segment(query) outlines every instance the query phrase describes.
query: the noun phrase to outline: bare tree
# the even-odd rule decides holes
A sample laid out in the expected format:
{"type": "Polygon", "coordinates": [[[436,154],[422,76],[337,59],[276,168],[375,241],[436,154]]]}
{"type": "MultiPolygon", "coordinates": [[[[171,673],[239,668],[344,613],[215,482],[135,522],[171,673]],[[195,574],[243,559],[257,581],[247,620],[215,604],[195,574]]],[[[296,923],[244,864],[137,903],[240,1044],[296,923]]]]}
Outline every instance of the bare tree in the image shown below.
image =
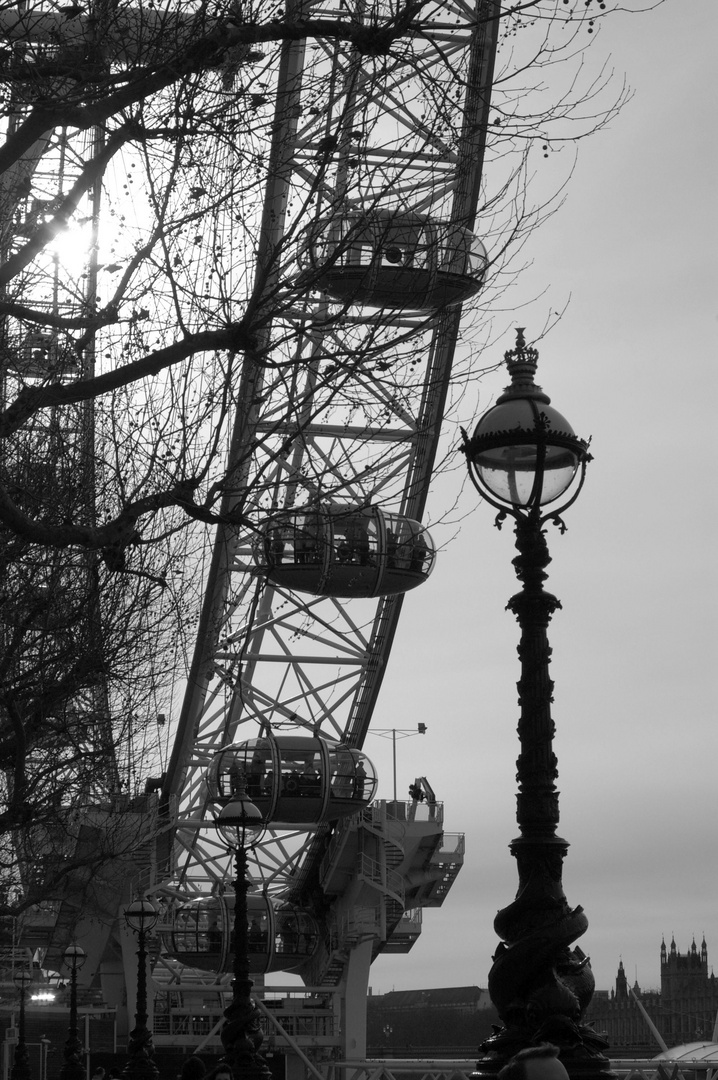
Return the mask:
{"type": "MultiPolygon", "coordinates": [[[[38,546],[3,529],[1,559],[3,590],[0,599],[0,874],[5,913],[18,913],[40,903],[59,902],[70,886],[76,892],[78,869],[91,879],[98,868],[139,844],[137,829],[128,829],[128,815],[138,783],[131,765],[146,733],[153,751],[145,775],[158,765],[156,720],[163,706],[162,680],[177,667],[176,636],[187,613],[172,580],[172,563],[180,553],[157,544],[144,546],[131,573],[118,574],[108,553],[38,546]],[[90,820],[114,810],[114,825],[102,829],[102,841],[80,844],[90,820]]],[[[23,457],[16,442],[13,459],[3,462],[3,478],[23,506],[30,498],[48,520],[84,510],[86,486],[75,487],[73,470],[62,472],[62,457],[71,457],[67,440],[36,429],[23,457]],[[42,459],[44,445],[53,451],[53,470],[42,459]]]]}
{"type": "MultiPolygon", "coordinates": [[[[424,143],[449,148],[459,135],[451,107],[452,89],[466,77],[447,57],[444,70],[421,70],[415,45],[423,4],[370,9],[362,19],[316,17],[290,4],[285,13],[274,4],[201,3],[189,15],[181,9],[102,4],[95,10],[49,8],[38,2],[19,13],[9,6],[0,19],[8,43],[1,73],[5,93],[6,137],[0,153],[6,239],[0,275],[5,332],[6,399],[0,422],[1,439],[12,440],[42,411],[98,401],[96,422],[108,440],[104,465],[109,471],[100,512],[50,522],[0,491],[0,521],[35,544],[119,551],[136,541],[139,522],[177,505],[190,517],[211,521],[226,484],[222,463],[227,418],[238,402],[240,357],[279,372],[296,363],[299,313],[325,332],[338,315],[304,303],[316,290],[317,276],[301,264],[305,228],[322,204],[322,220],[338,214],[354,188],[366,187],[365,203],[381,205],[387,192],[410,184],[413,148],[378,168],[367,150],[371,136],[348,89],[345,114],[323,120],[323,61],[304,61],[304,100],[317,102],[303,121],[303,145],[314,159],[310,181],[294,190],[292,207],[267,207],[267,185],[281,162],[267,160],[268,137],[278,118],[271,110],[278,52],[298,39],[348,46],[356,63],[349,77],[358,82],[389,66],[405,68],[419,83],[424,143]],[[100,260],[81,269],[93,281],[77,281],[63,265],[63,244],[80,243],[83,219],[100,260]],[[283,235],[258,256],[266,214],[285,214],[283,235]],[[100,185],[104,209],[99,226],[100,185]]],[[[607,98],[609,76],[603,68],[584,78],[584,51],[595,25],[614,5],[538,1],[508,5],[501,11],[501,66],[494,87],[495,112],[489,133],[487,198],[482,214],[497,276],[505,262],[504,256],[541,214],[526,201],[529,152],[583,137],[607,120],[625,99],[624,89],[607,98]],[[540,92],[559,72],[548,106],[540,92]]],[[[357,368],[388,350],[379,321],[357,359],[356,339],[334,342],[331,373],[338,395],[357,368]]]]}
{"type": "MultiPolygon", "coordinates": [[[[416,341],[431,331],[447,301],[388,319],[379,303],[357,315],[353,297],[333,294],[327,277],[369,227],[430,205],[435,210],[461,177],[452,174],[452,155],[463,133],[463,115],[452,106],[469,79],[465,56],[441,45],[454,9],[420,2],[370,4],[338,9],[290,0],[202,0],[193,6],[97,2],[62,6],[33,0],[0,8],[4,45],[0,59],[0,319],[0,521],[3,555],[0,759],[4,776],[5,884],[22,886],[21,906],[58,893],[57,867],[38,874],[38,853],[58,825],[52,809],[79,797],[96,806],[101,789],[122,793],[123,751],[147,721],[159,674],[179,679],[185,654],[175,646],[194,627],[207,525],[219,522],[254,536],[277,501],[276,462],[296,489],[333,498],[363,474],[373,497],[392,497],[400,440],[377,463],[360,457],[332,463],[294,453],[320,418],[328,431],[379,429],[425,393],[416,341]],[[391,107],[376,111],[373,86],[391,83],[391,107]],[[331,83],[329,58],[345,53],[341,87],[331,83]],[[252,429],[236,453],[236,431],[252,429]],[[21,874],[33,862],[34,880],[21,874]]],[[[475,135],[488,164],[479,221],[490,259],[481,301],[503,289],[522,241],[554,204],[542,191],[534,205],[529,181],[536,161],[600,128],[627,99],[626,87],[613,88],[609,69],[584,57],[597,23],[610,14],[650,6],[650,1],[530,0],[524,3],[479,5],[475,21],[498,20],[500,41],[490,123],[475,135]]],[[[478,336],[466,345],[453,377],[458,395],[480,372],[478,336]]],[[[468,326],[479,324],[482,310],[469,298],[468,326]]]]}

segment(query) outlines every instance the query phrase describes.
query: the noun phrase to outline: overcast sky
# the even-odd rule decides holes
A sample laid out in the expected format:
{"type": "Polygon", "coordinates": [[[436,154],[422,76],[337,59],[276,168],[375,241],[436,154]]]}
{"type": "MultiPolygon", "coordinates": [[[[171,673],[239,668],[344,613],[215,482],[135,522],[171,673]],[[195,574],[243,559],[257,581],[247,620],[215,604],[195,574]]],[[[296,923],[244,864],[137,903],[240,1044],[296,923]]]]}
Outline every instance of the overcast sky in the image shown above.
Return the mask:
{"type": "MultiPolygon", "coordinates": [[[[550,530],[549,587],[564,603],[551,625],[562,834],[571,844],[564,868],[566,899],[585,908],[591,926],[579,944],[591,955],[598,988],[612,987],[620,957],[643,988],[658,986],[661,935],[684,952],[704,933],[718,973],[718,729],[716,725],[716,525],[715,440],[717,387],[716,54],[718,6],[714,0],[667,0],[660,10],[605,26],[601,40],[619,75],[625,71],[636,96],[610,128],[585,145],[563,209],[536,234],[530,247],[533,265],[516,288],[516,299],[549,290],[514,322],[538,333],[549,311],[572,301],[559,326],[541,343],[538,380],[581,437],[592,436],[594,459],[581,498],[567,514],[568,533],[550,530]]],[[[380,958],[371,969],[373,991],[473,984],[485,987],[495,942],[493,915],[513,899],[518,879],[507,845],[515,835],[516,684],[518,627],[504,605],[515,590],[512,531],[493,529],[494,512],[466,487],[460,507],[468,516],[426,586],[409,596],[373,727],[427,727],[427,734],[399,741],[398,784],[401,796],[416,775],[426,775],[445,804],[446,830],[466,833],[466,863],[442,910],[425,911],[423,935],[410,955],[380,958]]],[[[371,734],[364,747],[381,769],[380,797],[391,797],[391,743],[371,734]]],[[[502,372],[483,381],[481,408],[486,408],[507,381],[502,372]]],[[[436,514],[454,493],[440,483],[429,509],[436,514]]],[[[505,334],[487,363],[514,345],[508,315],[505,334]]]]}

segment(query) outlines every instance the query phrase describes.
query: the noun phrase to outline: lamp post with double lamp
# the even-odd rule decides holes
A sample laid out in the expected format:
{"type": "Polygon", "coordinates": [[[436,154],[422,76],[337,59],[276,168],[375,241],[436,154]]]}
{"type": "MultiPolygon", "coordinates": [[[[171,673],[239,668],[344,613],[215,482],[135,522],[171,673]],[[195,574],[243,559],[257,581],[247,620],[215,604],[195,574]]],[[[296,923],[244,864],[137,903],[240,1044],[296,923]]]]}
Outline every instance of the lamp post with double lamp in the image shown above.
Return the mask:
{"type": "Polygon", "coordinates": [[[136,998],[135,1025],[129,1036],[128,1045],[128,1061],[123,1071],[123,1076],[129,1080],[157,1080],[159,1072],[153,1060],[154,1048],[151,1033],[147,1025],[148,1016],[147,1007],[147,963],[146,936],[154,927],[160,915],[152,903],[144,898],[134,902],[125,909],[124,918],[129,928],[137,935],[138,947],[137,993],[136,998]]]}
{"type": "Polygon", "coordinates": [[[86,959],[86,955],[83,949],[75,943],[70,943],[63,955],[63,960],[70,973],[70,1015],[69,1032],[64,1049],[64,1062],[60,1070],[60,1080],[84,1080],[86,1070],[83,1060],[83,1044],[79,1037],[78,1026],[77,993],[77,974],[84,964],[86,959]]]}
{"type": "Polygon", "coordinates": [[[27,990],[32,981],[32,974],[25,966],[15,969],[13,980],[19,992],[19,1006],[18,1035],[14,1055],[13,1063],[10,1073],[10,1080],[30,1080],[31,1074],[28,1051],[25,1038],[25,1006],[27,990]]]}
{"type": "Polygon", "coordinates": [[[507,602],[520,625],[519,737],[517,819],[520,835],[509,846],[517,862],[519,884],[516,900],[497,914],[494,925],[500,940],[489,975],[489,991],[504,1026],[481,1047],[488,1055],[478,1063],[478,1075],[492,1076],[518,1051],[543,1042],[555,1044],[572,1080],[611,1075],[604,1040],[582,1021],[595,987],[588,957],[574,943],[589,927],[582,907],[570,908],[562,886],[562,866],[569,844],[557,834],[559,811],[556,758],[551,747],[555,730],[551,714],[553,683],[548,675],[551,652],[546,631],[553,614],[561,606],[559,600],[543,588],[550,559],[544,527],[550,522],[566,531],[560,515],[575,501],[582,487],[589,458],[588,443],[580,439],[534,380],[539,352],[526,345],[523,329],[517,331],[516,348],[504,354],[512,383],[479,421],[472,437],[464,442],[471,478],[484,499],[500,511],[495,522],[499,528],[508,515],[513,518],[518,555],[512,561],[522,589],[507,602]]]}
{"type": "Polygon", "coordinates": [[[248,862],[247,853],[260,839],[264,826],[260,811],[247,797],[244,777],[239,776],[235,797],[221,809],[215,818],[216,830],[234,854],[235,859],[232,1000],[224,1013],[225,1019],[220,1033],[226,1059],[231,1067],[235,1080],[271,1080],[271,1072],[266,1062],[259,1052],[262,1041],[259,1012],[251,996],[252,982],[250,978],[247,901],[249,885],[247,874],[248,862]]]}

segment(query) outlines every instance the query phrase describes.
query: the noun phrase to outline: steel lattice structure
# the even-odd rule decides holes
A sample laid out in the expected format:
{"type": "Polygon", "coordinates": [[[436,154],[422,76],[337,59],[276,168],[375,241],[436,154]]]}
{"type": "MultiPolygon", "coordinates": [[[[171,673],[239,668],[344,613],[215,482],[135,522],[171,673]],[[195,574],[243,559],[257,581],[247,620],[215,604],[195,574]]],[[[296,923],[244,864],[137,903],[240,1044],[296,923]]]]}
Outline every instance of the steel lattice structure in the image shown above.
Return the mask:
{"type": "MultiPolygon", "coordinates": [[[[329,499],[357,507],[380,503],[419,521],[424,512],[462,312],[459,306],[428,314],[342,306],[314,291],[304,295],[278,271],[260,280],[267,255],[259,248],[260,285],[282,309],[265,332],[274,352],[291,347],[292,353],[261,369],[250,355],[244,363],[230,466],[240,473],[242,524],[219,527],[188,688],[163,793],[166,801],[177,800],[177,873],[185,888],[201,890],[227,874],[227,855],[213,835],[204,774],[213,754],[230,742],[255,735],[264,728],[317,734],[354,747],[362,747],[378,695],[402,605],[402,597],[356,600],[301,596],[267,584],[255,558],[259,527],[275,510],[329,499]],[[338,356],[344,379],[338,388],[334,379],[338,356]],[[401,360],[410,341],[413,363],[401,360]]],[[[477,11],[462,3],[425,6],[406,37],[406,57],[383,65],[369,78],[357,50],[319,39],[311,57],[303,40],[284,47],[275,89],[277,108],[266,195],[260,245],[275,257],[297,241],[293,205],[320,217],[375,206],[413,209],[461,225],[473,226],[479,192],[498,22],[496,3],[479,3],[477,11]],[[435,93],[450,94],[463,114],[460,139],[453,146],[443,145],[417,112],[417,105],[428,96],[427,84],[435,93]],[[303,97],[320,83],[329,89],[319,117],[315,120],[303,97]],[[329,159],[320,149],[330,130],[336,148],[329,159]],[[363,168],[353,176],[359,153],[363,168]]],[[[281,894],[296,886],[304,860],[312,860],[313,833],[272,832],[258,848],[254,873],[263,888],[281,894]]],[[[318,20],[338,13],[315,4],[307,14],[318,20]]],[[[224,505],[228,515],[241,499],[236,491],[224,505]]]]}

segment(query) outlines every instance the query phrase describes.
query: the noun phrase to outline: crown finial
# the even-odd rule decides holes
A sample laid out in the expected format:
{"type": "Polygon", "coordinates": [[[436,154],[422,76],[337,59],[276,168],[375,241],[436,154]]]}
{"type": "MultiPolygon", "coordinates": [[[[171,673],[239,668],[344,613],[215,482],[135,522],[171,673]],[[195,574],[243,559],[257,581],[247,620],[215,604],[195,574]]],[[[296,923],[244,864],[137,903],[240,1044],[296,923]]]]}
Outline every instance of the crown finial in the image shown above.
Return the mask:
{"type": "Polygon", "coordinates": [[[247,780],[245,770],[240,767],[236,761],[232,761],[229,770],[229,774],[232,796],[235,800],[247,800],[247,780]]]}
{"type": "Polygon", "coordinates": [[[498,400],[499,402],[517,397],[532,398],[550,404],[550,399],[534,381],[534,377],[536,373],[539,353],[537,349],[526,345],[525,334],[525,328],[519,327],[516,331],[516,344],[514,349],[505,352],[504,357],[512,381],[498,400]]]}

